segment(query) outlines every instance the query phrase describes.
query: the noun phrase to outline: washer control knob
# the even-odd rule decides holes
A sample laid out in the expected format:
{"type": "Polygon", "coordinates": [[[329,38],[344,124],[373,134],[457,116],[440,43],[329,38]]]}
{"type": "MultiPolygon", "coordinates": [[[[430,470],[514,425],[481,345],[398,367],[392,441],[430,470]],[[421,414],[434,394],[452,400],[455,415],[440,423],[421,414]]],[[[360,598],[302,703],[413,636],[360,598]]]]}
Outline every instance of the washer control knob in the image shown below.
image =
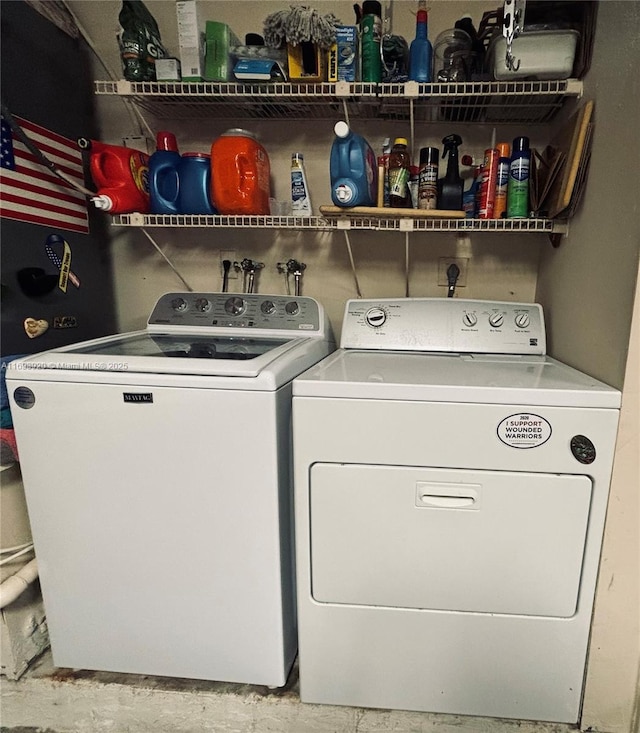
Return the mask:
{"type": "Polygon", "coordinates": [[[225,303],[224,307],[226,312],[230,315],[239,315],[243,313],[246,307],[246,303],[242,298],[238,296],[234,296],[229,298],[225,303]]]}
{"type": "Polygon", "coordinates": [[[276,311],[276,307],[272,300],[266,300],[261,303],[261,312],[266,315],[271,315],[276,311]]]}
{"type": "Polygon", "coordinates": [[[171,306],[174,310],[178,312],[184,312],[187,308],[187,302],[184,298],[178,297],[171,300],[171,306]]]}
{"type": "Polygon", "coordinates": [[[472,327],[476,326],[477,322],[477,315],[472,312],[466,312],[463,317],[463,324],[468,327],[472,327]]]}
{"type": "Polygon", "coordinates": [[[197,310],[200,312],[208,312],[211,308],[211,304],[209,300],[205,298],[198,298],[195,302],[196,311],[197,310]]]}
{"type": "Polygon", "coordinates": [[[530,324],[530,317],[528,313],[518,313],[515,317],[515,325],[519,328],[523,328],[521,329],[527,328],[530,324]]]}
{"type": "Polygon", "coordinates": [[[376,328],[381,327],[385,323],[387,318],[387,314],[383,308],[377,307],[373,307],[368,310],[365,314],[365,319],[367,324],[372,327],[376,328]]]}
{"type": "Polygon", "coordinates": [[[503,325],[504,321],[504,314],[500,312],[493,312],[489,317],[489,323],[492,327],[499,328],[503,325]]]}
{"type": "Polygon", "coordinates": [[[285,312],[289,315],[297,315],[300,309],[299,304],[295,301],[291,301],[286,303],[285,308],[285,312]]]}

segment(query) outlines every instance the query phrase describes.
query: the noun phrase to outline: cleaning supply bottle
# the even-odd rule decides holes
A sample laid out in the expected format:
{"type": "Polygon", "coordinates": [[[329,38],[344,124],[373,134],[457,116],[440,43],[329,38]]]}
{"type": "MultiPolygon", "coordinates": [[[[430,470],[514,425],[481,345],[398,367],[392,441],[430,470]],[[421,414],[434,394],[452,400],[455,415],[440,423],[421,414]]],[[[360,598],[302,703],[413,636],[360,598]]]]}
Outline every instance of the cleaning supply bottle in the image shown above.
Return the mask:
{"type": "Polygon", "coordinates": [[[149,158],[149,184],[150,206],[151,213],[158,214],[174,214],[179,213],[178,200],[179,185],[178,180],[178,170],[181,160],[175,135],[166,131],[159,131],[156,136],[156,150],[149,158]]]}
{"type": "Polygon", "coordinates": [[[382,10],[381,3],[377,0],[364,0],[362,7],[362,16],[360,20],[361,82],[381,83],[382,79],[382,64],[381,53],[382,31],[382,10]]]}
{"type": "Polygon", "coordinates": [[[414,81],[426,83],[431,82],[432,76],[432,60],[433,52],[432,45],[428,38],[428,14],[426,4],[426,0],[419,0],[418,10],[416,18],[416,34],[414,40],[410,43],[409,62],[409,79],[414,81]]]}
{"type": "Polygon", "coordinates": [[[443,138],[442,142],[444,146],[442,155],[443,159],[448,156],[446,175],[438,180],[438,209],[447,210],[463,210],[463,182],[459,172],[459,163],[458,148],[462,143],[462,138],[456,134],[452,134],[443,138]]]}
{"type": "Polygon", "coordinates": [[[480,219],[490,219],[494,218],[494,210],[497,180],[499,157],[499,151],[495,148],[490,148],[485,150],[484,155],[483,164],[481,169],[477,208],[477,217],[480,219]]]}
{"type": "Polygon", "coordinates": [[[218,212],[223,215],[267,215],[270,211],[269,201],[270,191],[270,165],[267,152],[251,132],[236,127],[227,131],[214,141],[211,147],[211,199],[218,212]]]}
{"type": "Polygon", "coordinates": [[[115,214],[122,214],[135,212],[148,213],[150,205],[148,176],[149,155],[135,149],[112,145],[85,138],[78,138],[78,146],[82,149],[90,152],[89,165],[91,176],[98,191],[96,196],[91,199],[96,208],[115,214]]]}
{"type": "Polygon", "coordinates": [[[513,139],[513,150],[510,163],[507,197],[507,218],[525,218],[529,216],[529,194],[530,162],[531,152],[529,148],[529,138],[523,136],[513,139]]]}
{"type": "Polygon", "coordinates": [[[477,208],[478,192],[480,185],[480,176],[481,166],[476,165],[472,167],[472,181],[469,187],[463,191],[463,208],[466,218],[477,218],[477,208]]]}
{"type": "Polygon", "coordinates": [[[179,214],[210,215],[218,213],[211,202],[211,155],[199,152],[185,152],[181,157],[178,167],[178,195],[177,200],[179,214]]]}
{"type": "Polygon", "coordinates": [[[498,170],[497,174],[496,189],[493,217],[497,219],[506,217],[508,184],[509,176],[511,148],[510,143],[502,143],[497,143],[496,148],[499,153],[498,170]]]}
{"type": "Polygon", "coordinates": [[[376,202],[377,188],[377,164],[375,155],[370,145],[363,137],[352,131],[345,121],[340,121],[335,124],[334,131],[336,136],[332,145],[330,156],[330,172],[332,201],[337,206],[343,207],[366,206],[374,206],[376,202]]]}
{"type": "Polygon", "coordinates": [[[410,169],[411,161],[406,138],[396,138],[390,154],[388,175],[389,179],[390,205],[393,208],[411,208],[411,200],[409,186],[410,169]]]}
{"type": "Polygon", "coordinates": [[[292,212],[293,216],[310,217],[312,214],[312,208],[311,203],[304,165],[304,158],[302,153],[293,153],[291,161],[291,188],[292,212]]]}
{"type": "Polygon", "coordinates": [[[418,209],[431,210],[436,209],[437,205],[437,183],[439,168],[439,152],[437,148],[431,147],[425,147],[420,149],[420,156],[418,192],[418,209]]]}

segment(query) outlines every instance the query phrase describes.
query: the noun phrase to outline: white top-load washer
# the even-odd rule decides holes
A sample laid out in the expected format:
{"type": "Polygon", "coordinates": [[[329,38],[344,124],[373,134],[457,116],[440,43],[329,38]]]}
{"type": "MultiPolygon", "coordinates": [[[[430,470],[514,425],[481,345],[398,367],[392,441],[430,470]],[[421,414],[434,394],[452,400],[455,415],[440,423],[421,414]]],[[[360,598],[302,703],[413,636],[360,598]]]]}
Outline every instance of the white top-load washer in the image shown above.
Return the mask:
{"type": "Polygon", "coordinates": [[[345,313],[340,348],[293,381],[294,469],[301,700],[311,702],[569,722],[578,721],[591,617],[620,406],[620,392],[547,356],[542,308],[538,305],[453,299],[349,300],[345,313]]]}
{"type": "Polygon", "coordinates": [[[293,568],[291,450],[291,379],[335,348],[322,305],[310,298],[248,294],[170,293],[158,299],[145,330],[76,344],[11,362],[7,382],[55,662],[59,666],[282,686],[285,682],[297,649],[293,568]]]}

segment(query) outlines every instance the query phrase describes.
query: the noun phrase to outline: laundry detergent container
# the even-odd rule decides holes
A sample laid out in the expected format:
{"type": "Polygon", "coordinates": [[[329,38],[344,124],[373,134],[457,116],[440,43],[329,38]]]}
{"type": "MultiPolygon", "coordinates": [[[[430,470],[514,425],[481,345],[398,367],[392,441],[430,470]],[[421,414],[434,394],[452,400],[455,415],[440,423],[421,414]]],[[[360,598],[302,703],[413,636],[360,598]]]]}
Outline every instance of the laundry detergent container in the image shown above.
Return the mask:
{"type": "Polygon", "coordinates": [[[270,177],[270,167],[268,155],[265,149],[251,132],[235,128],[227,131],[214,141],[211,148],[211,198],[219,214],[226,215],[269,215],[270,177]]]}

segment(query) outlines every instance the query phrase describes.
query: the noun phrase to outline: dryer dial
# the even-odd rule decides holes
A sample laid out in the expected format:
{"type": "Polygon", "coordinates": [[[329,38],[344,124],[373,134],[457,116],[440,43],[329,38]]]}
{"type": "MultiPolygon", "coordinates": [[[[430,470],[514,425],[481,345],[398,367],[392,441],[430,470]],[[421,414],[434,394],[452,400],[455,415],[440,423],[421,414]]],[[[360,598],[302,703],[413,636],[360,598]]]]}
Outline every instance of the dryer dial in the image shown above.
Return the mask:
{"type": "Polygon", "coordinates": [[[226,312],[230,315],[239,315],[243,313],[246,307],[246,303],[242,298],[238,296],[234,296],[229,298],[225,303],[224,307],[226,312]]]}
{"type": "Polygon", "coordinates": [[[272,315],[276,310],[276,306],[272,300],[266,300],[261,303],[261,312],[266,315],[272,315]]]}
{"type": "Polygon", "coordinates": [[[385,323],[387,318],[387,314],[383,308],[377,307],[373,307],[368,310],[365,314],[365,320],[368,325],[372,327],[377,328],[381,327],[385,323]]]}
{"type": "Polygon", "coordinates": [[[500,312],[493,312],[489,317],[489,323],[492,327],[496,328],[500,328],[504,323],[504,314],[500,312]]]}
{"type": "Polygon", "coordinates": [[[285,312],[289,315],[297,315],[300,309],[299,304],[295,301],[291,301],[286,303],[285,308],[285,312]]]}
{"type": "Polygon", "coordinates": [[[526,313],[520,313],[516,314],[515,319],[515,323],[516,327],[521,328],[527,328],[530,324],[530,318],[529,314],[525,312],[526,313]]]}
{"type": "Polygon", "coordinates": [[[472,312],[466,312],[463,317],[463,324],[467,327],[473,327],[477,325],[477,315],[472,312]]]}

